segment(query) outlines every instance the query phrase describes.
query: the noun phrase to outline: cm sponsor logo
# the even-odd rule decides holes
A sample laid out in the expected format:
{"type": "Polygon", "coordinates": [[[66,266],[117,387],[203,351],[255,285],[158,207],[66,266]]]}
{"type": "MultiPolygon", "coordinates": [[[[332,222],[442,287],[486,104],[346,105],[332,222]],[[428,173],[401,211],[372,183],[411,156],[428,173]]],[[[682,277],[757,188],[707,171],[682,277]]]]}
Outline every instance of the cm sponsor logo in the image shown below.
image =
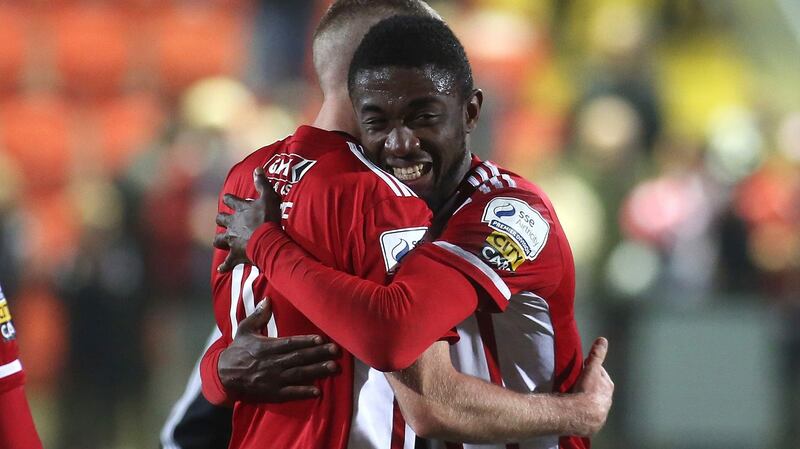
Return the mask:
{"type": "Polygon", "coordinates": [[[0,335],[2,335],[3,339],[7,341],[12,340],[16,337],[16,333],[15,329],[11,320],[11,315],[10,310],[5,299],[0,299],[0,335]]]}
{"type": "Polygon", "coordinates": [[[526,260],[526,256],[524,252],[515,241],[505,234],[500,232],[494,231],[487,237],[486,242],[488,244],[483,247],[481,254],[486,261],[497,268],[506,271],[516,271],[522,263],[526,260]]]}

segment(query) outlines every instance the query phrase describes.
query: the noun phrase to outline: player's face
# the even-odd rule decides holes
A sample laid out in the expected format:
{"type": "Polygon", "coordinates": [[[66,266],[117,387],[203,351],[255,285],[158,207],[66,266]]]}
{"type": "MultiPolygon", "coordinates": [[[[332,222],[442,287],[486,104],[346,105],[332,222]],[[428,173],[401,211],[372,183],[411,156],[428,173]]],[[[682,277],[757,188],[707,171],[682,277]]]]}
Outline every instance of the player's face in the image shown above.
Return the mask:
{"type": "Polygon", "coordinates": [[[389,67],[372,70],[360,71],[351,95],[360,129],[362,141],[370,159],[408,185],[436,211],[453,193],[469,169],[471,157],[467,147],[467,137],[477,123],[483,94],[477,90],[465,100],[458,92],[457,85],[451,74],[435,70],[389,67]]]}

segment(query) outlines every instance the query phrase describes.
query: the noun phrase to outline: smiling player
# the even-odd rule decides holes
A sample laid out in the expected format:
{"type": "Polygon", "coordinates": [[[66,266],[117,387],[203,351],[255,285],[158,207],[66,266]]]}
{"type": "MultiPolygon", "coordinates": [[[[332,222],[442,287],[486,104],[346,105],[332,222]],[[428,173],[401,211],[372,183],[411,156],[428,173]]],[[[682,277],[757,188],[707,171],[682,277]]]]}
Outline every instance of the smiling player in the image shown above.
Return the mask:
{"type": "MultiPolygon", "coordinates": [[[[313,259],[282,232],[280,222],[290,229],[293,221],[313,212],[302,196],[284,196],[283,203],[292,202],[292,212],[282,214],[263,174],[255,178],[262,198],[251,202],[226,198],[236,213],[219,215],[219,223],[229,228],[221,238],[233,249],[224,269],[247,247],[247,254],[279,293],[316,325],[361,360],[386,371],[407,368],[390,376],[399,404],[414,430],[430,436],[461,441],[483,442],[524,440],[515,445],[524,448],[588,447],[587,439],[546,434],[591,434],[605,419],[613,386],[603,370],[593,381],[603,392],[584,402],[556,394],[517,395],[487,383],[466,381],[454,374],[445,342],[432,343],[454,316],[479,309],[457,327],[461,339],[452,350],[453,362],[460,371],[522,393],[568,392],[576,385],[582,364],[580,342],[573,316],[574,268],[570,248],[551,204],[539,187],[489,162],[480,162],[468,149],[468,135],[476,127],[484,94],[473,87],[471,71],[461,44],[440,20],[395,16],[379,23],[367,34],[353,58],[348,80],[365,150],[370,159],[405,182],[437,213],[432,242],[423,243],[405,258],[388,286],[335,271],[313,259]],[[458,415],[464,425],[452,425],[445,417],[458,415]],[[586,422],[580,430],[561,422],[586,422]],[[258,227],[265,217],[271,222],[258,227]]],[[[420,238],[420,234],[397,237],[390,231],[379,238],[387,269],[394,269],[394,257],[420,238]]],[[[587,384],[579,383],[576,391],[583,391],[587,384]]]]}

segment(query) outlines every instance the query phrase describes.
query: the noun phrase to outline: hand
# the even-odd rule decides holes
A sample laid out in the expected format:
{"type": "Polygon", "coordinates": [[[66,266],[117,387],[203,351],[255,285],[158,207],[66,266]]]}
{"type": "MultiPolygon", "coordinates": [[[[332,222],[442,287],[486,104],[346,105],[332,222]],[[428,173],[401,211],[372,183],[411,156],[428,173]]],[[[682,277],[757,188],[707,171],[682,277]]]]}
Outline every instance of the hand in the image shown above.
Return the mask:
{"type": "Polygon", "coordinates": [[[320,390],[311,384],[315,380],[331,376],[338,371],[338,364],[332,360],[338,356],[339,348],[333,343],[324,344],[320,336],[310,335],[275,338],[262,335],[261,331],[268,323],[272,314],[269,302],[266,298],[256,307],[255,312],[241,322],[237,333],[230,346],[221,353],[218,364],[218,373],[223,386],[239,400],[256,403],[266,402],[272,403],[311,398],[320,396],[320,390]]]}
{"type": "Polygon", "coordinates": [[[250,263],[246,255],[248,241],[257,228],[266,222],[280,223],[282,214],[280,209],[281,199],[273,189],[266,178],[263,168],[258,167],[253,174],[255,186],[260,198],[253,200],[243,199],[230,194],[225,194],[222,201],[234,211],[233,214],[219,213],[216,218],[216,223],[220,226],[225,228],[224,232],[216,235],[213,243],[216,248],[229,251],[225,261],[216,268],[220,272],[230,271],[236,266],[243,263],[250,263]]]}
{"type": "Polygon", "coordinates": [[[603,366],[608,349],[608,342],[604,337],[600,337],[595,340],[585,361],[583,370],[576,383],[573,391],[577,393],[585,407],[587,428],[579,434],[586,436],[591,436],[598,432],[604,425],[612,404],[612,399],[614,388],[614,384],[603,366]]]}

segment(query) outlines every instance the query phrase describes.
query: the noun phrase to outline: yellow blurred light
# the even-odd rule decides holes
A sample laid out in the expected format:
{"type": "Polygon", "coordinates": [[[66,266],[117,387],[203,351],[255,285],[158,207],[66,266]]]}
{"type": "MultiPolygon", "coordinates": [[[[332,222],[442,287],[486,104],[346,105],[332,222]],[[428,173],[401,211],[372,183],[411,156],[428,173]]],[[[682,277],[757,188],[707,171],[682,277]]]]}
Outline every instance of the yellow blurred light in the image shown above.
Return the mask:
{"type": "Polygon", "coordinates": [[[293,133],[298,124],[297,118],[287,110],[277,105],[268,105],[260,108],[252,109],[230,128],[229,136],[233,143],[232,149],[235,160],[242,158],[256,149],[284,138],[293,133]]]}
{"type": "Polygon", "coordinates": [[[787,158],[794,162],[800,162],[800,112],[794,112],[785,116],[780,123],[776,132],[776,140],[779,151],[787,158]]]}
{"type": "Polygon", "coordinates": [[[240,82],[231,78],[215,77],[199,81],[190,87],[184,94],[181,100],[181,117],[188,126],[198,128],[226,129],[232,126],[243,113],[255,106],[255,100],[251,92],[240,82]]]}
{"type": "Polygon", "coordinates": [[[82,178],[73,182],[70,188],[71,202],[78,212],[82,225],[92,229],[112,230],[118,228],[122,222],[123,216],[123,206],[124,202],[120,192],[114,185],[107,180],[100,178],[82,178]]]}
{"type": "Polygon", "coordinates": [[[636,112],[628,102],[620,97],[614,96],[603,96],[592,100],[580,113],[577,120],[578,132],[581,144],[581,150],[591,159],[604,165],[611,165],[625,155],[626,151],[636,144],[640,137],[642,124],[636,112]]]}
{"type": "Polygon", "coordinates": [[[606,270],[606,280],[613,290],[627,297],[636,297],[642,295],[654,285],[660,274],[662,263],[658,254],[653,248],[637,242],[629,241],[623,241],[615,247],[609,258],[606,270]]]}
{"type": "Polygon", "coordinates": [[[703,137],[713,117],[723,108],[749,103],[750,73],[741,55],[724,42],[706,37],[691,37],[681,44],[667,49],[659,60],[660,88],[661,98],[665,107],[665,123],[669,132],[690,137],[703,137]]]}
{"type": "Polygon", "coordinates": [[[595,260],[602,246],[605,235],[606,212],[598,195],[584,180],[572,174],[561,171],[555,173],[551,171],[549,176],[542,177],[536,181],[548,195],[552,202],[570,244],[576,265],[583,266],[590,264],[595,260]]]}
{"type": "Polygon", "coordinates": [[[620,57],[633,55],[645,44],[648,30],[647,20],[642,9],[635,5],[627,3],[611,3],[599,9],[590,22],[589,40],[596,51],[605,56],[612,57],[620,57]]]}
{"type": "Polygon", "coordinates": [[[531,18],[538,18],[543,19],[552,16],[553,2],[546,0],[479,0],[478,7],[481,8],[501,10],[517,14],[524,15],[531,18]]]}
{"type": "Polygon", "coordinates": [[[710,172],[717,180],[731,184],[739,181],[757,169],[763,158],[763,139],[757,125],[755,114],[743,107],[728,107],[718,109],[711,119],[709,130],[709,141],[706,161],[710,172]]]}
{"type": "Polygon", "coordinates": [[[15,204],[21,192],[22,181],[21,170],[18,164],[11,158],[6,155],[0,147],[0,179],[3,182],[0,182],[0,213],[15,204]]]}

